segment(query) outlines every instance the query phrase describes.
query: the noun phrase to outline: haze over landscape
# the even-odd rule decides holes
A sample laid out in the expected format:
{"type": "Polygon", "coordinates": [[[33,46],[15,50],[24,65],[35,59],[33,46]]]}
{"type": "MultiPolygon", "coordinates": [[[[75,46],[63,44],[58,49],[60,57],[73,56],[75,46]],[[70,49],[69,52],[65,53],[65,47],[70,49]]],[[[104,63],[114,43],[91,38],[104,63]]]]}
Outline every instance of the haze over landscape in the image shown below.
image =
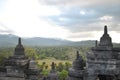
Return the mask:
{"type": "Polygon", "coordinates": [[[120,39],[117,38],[120,36],[120,18],[119,20],[120,14],[120,8],[119,10],[120,5],[120,1],[118,0],[104,0],[106,1],[98,0],[51,0],[0,0],[0,34],[12,34],[23,37],[38,37],[53,38],[57,38],[75,41],[88,40],[99,40],[99,38],[103,33],[103,29],[104,25],[108,25],[108,27],[109,33],[113,40],[113,42],[120,42],[120,39]]]}

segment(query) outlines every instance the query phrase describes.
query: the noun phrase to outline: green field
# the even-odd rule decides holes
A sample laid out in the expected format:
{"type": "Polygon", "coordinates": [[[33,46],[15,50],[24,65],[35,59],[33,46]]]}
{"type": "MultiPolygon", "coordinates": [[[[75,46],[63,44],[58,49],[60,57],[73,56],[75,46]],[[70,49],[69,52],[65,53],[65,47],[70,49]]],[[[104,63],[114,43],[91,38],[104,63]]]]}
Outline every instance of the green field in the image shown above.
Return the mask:
{"type": "MultiPolygon", "coordinates": [[[[43,62],[47,63],[48,65],[52,63],[53,62],[57,63],[56,64],[61,62],[62,63],[69,62],[71,63],[76,57],[76,53],[77,49],[79,52],[84,58],[85,60],[85,54],[89,49],[89,47],[85,47],[73,46],[60,46],[62,47],[55,46],[57,47],[53,46],[55,47],[25,47],[25,55],[29,57],[29,58],[33,58],[34,57],[37,61],[38,59],[38,63],[41,64],[43,62]]],[[[14,47],[1,47],[0,50],[0,63],[6,58],[13,55],[14,51],[14,47]]]]}
{"type": "Polygon", "coordinates": [[[37,60],[38,65],[42,65],[45,61],[45,65],[49,65],[48,66],[49,71],[51,68],[52,61],[53,62],[57,65],[56,66],[60,63],[64,64],[64,66],[66,62],[72,64],[72,61],[68,60],[57,60],[53,58],[49,59],[37,60]]]}

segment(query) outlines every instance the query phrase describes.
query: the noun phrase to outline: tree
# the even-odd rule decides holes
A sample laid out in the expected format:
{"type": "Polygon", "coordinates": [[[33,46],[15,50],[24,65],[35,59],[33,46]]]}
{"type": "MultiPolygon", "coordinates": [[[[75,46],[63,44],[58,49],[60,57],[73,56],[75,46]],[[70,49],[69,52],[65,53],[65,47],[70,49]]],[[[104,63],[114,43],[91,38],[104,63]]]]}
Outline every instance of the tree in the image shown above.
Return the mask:
{"type": "Polygon", "coordinates": [[[42,70],[41,74],[44,76],[48,76],[49,72],[48,70],[42,70]]]}
{"type": "Polygon", "coordinates": [[[68,71],[64,70],[63,69],[60,73],[59,71],[59,79],[62,80],[66,80],[66,79],[68,75],[68,71]]]}
{"type": "Polygon", "coordinates": [[[65,62],[65,70],[67,70],[68,71],[71,66],[71,63],[67,62],[65,62]]]}
{"type": "Polygon", "coordinates": [[[57,70],[61,72],[64,68],[64,66],[62,62],[58,63],[58,64],[57,68],[56,66],[57,70]]]}

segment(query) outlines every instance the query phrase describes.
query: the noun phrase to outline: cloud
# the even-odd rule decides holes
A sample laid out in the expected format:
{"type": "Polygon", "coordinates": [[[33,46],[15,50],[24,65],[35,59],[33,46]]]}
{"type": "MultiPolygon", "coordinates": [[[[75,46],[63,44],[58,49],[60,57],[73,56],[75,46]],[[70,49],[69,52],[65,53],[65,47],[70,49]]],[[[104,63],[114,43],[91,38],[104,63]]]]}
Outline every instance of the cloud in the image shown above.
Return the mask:
{"type": "MultiPolygon", "coordinates": [[[[89,28],[92,28],[91,31],[95,31],[94,30],[98,31],[103,30],[99,28],[100,26],[103,27],[104,25],[108,25],[113,27],[117,25],[114,24],[119,24],[120,18],[119,20],[120,14],[119,16],[120,10],[118,7],[120,7],[120,1],[118,0],[107,0],[103,1],[99,0],[91,0],[93,1],[87,0],[38,0],[41,2],[39,3],[43,3],[45,4],[59,7],[59,10],[61,10],[61,14],[56,16],[49,16],[48,19],[53,23],[56,25],[64,26],[66,28],[71,30],[71,31],[75,30],[76,31],[80,30],[81,31],[81,29],[78,29],[81,28],[85,28],[83,29],[82,30],[87,31],[91,29],[89,28]],[[97,24],[99,25],[94,25],[97,24]],[[67,9],[66,7],[67,5],[67,9]],[[76,29],[73,29],[74,28],[76,29]]],[[[114,28],[110,28],[111,31],[115,30],[114,28]]]]}
{"type": "MultiPolygon", "coordinates": [[[[70,36],[68,36],[69,39],[80,40],[80,38],[83,39],[90,39],[91,36],[91,39],[96,39],[96,38],[100,39],[97,36],[98,32],[99,33],[102,35],[101,31],[102,33],[104,26],[104,25],[108,25],[108,28],[110,32],[116,32],[119,34],[120,32],[120,18],[119,20],[120,14],[119,16],[120,11],[119,6],[120,8],[120,1],[118,0],[107,0],[103,1],[99,0],[94,0],[90,1],[86,0],[87,1],[79,0],[63,0],[46,0],[44,3],[48,4],[46,5],[58,6],[61,11],[61,14],[56,16],[50,16],[46,18],[49,19],[50,22],[56,25],[58,25],[67,29],[72,32],[71,33],[70,36]],[[93,35],[93,32],[97,32],[95,33],[93,35]],[[64,2],[66,3],[63,3],[64,2]]],[[[115,36],[116,33],[114,33],[115,36]]],[[[116,41],[115,38],[114,41],[116,41]]],[[[101,37],[100,35],[99,37],[101,37]]]]}
{"type": "Polygon", "coordinates": [[[115,25],[118,25],[120,20],[120,18],[119,20],[120,14],[119,16],[120,10],[118,7],[120,7],[119,5],[115,5],[115,4],[112,6],[105,6],[107,7],[101,6],[95,6],[91,8],[91,7],[86,8],[74,7],[67,9],[63,10],[62,8],[63,12],[62,11],[61,15],[55,16],[49,16],[48,19],[53,23],[57,25],[62,26],[68,29],[73,32],[86,31],[101,31],[104,29],[101,29],[105,26],[103,25],[107,25],[110,26],[110,31],[112,31],[117,30],[114,27],[116,26],[117,28],[119,27],[115,25]]]}
{"type": "Polygon", "coordinates": [[[108,21],[112,19],[114,17],[110,16],[102,16],[104,17],[100,17],[100,20],[104,21],[108,21]]]}
{"type": "Polygon", "coordinates": [[[0,33],[11,34],[15,33],[14,32],[14,31],[10,29],[2,23],[0,21],[0,33]]]}
{"type": "Polygon", "coordinates": [[[94,37],[93,34],[94,33],[88,32],[77,32],[75,34],[71,34],[71,35],[67,37],[69,38],[83,38],[90,37],[88,38],[93,37],[94,37]]]}
{"type": "Polygon", "coordinates": [[[1,32],[8,31],[14,31],[14,35],[15,34],[26,37],[36,36],[43,37],[61,38],[81,40],[80,38],[85,39],[95,39],[95,38],[98,33],[98,32],[102,32],[103,30],[104,25],[108,25],[109,31],[114,31],[118,33],[120,33],[120,13],[120,8],[119,10],[120,5],[120,1],[118,0],[103,0],[105,1],[99,0],[7,0],[3,12],[1,9],[0,12],[0,21],[8,27],[9,29],[6,28],[2,26],[3,27],[0,27],[1,32]]]}
{"type": "Polygon", "coordinates": [[[13,31],[9,30],[1,30],[0,28],[0,33],[3,34],[13,34],[13,31]]]}
{"type": "Polygon", "coordinates": [[[97,6],[104,6],[116,4],[119,4],[120,2],[119,0],[103,0],[105,1],[99,0],[91,0],[93,1],[89,0],[39,0],[41,4],[42,3],[48,5],[52,5],[66,7],[64,8],[68,7],[66,8],[71,7],[77,6],[80,7],[84,7],[97,6]]]}
{"type": "Polygon", "coordinates": [[[100,38],[103,32],[100,31],[100,33],[97,33],[97,31],[92,31],[92,32],[91,31],[88,31],[88,32],[76,32],[76,33],[71,33],[71,35],[68,36],[68,39],[73,41],[79,41],[79,40],[99,40],[100,37],[100,38]],[[96,33],[97,33],[97,34],[96,33]]]}
{"type": "Polygon", "coordinates": [[[51,23],[50,23],[46,20],[43,19],[48,16],[54,16],[52,15],[56,16],[60,14],[61,12],[56,7],[52,6],[41,5],[38,1],[39,0],[8,0],[6,4],[8,4],[5,7],[4,12],[3,10],[1,14],[0,15],[0,22],[2,22],[2,24],[0,26],[0,32],[3,33],[7,32],[12,33],[13,30],[14,32],[13,34],[24,37],[42,37],[59,38],[64,38],[62,39],[66,38],[67,34],[69,34],[69,30],[66,29],[58,25],[54,25],[51,23]]]}

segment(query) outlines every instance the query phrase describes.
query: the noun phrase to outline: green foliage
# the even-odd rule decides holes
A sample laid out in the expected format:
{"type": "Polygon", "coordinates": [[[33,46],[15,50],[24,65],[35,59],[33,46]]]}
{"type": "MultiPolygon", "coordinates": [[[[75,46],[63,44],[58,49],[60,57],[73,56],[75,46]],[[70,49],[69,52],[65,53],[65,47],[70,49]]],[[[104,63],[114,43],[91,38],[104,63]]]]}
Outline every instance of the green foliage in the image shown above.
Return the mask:
{"type": "Polygon", "coordinates": [[[67,70],[67,72],[72,65],[70,62],[65,62],[65,70],[67,70]]]}
{"type": "Polygon", "coordinates": [[[59,71],[59,79],[62,80],[66,80],[66,79],[68,75],[68,71],[64,70],[63,69],[60,73],[59,71]]]}
{"type": "MultiPolygon", "coordinates": [[[[39,60],[44,59],[42,60],[46,59],[50,59],[61,60],[68,60],[73,61],[75,59],[76,55],[76,51],[79,50],[80,54],[82,55],[84,59],[86,59],[85,54],[89,49],[89,47],[85,47],[73,46],[55,46],[53,47],[25,47],[25,53],[29,58],[33,58],[37,60],[39,60]]],[[[13,55],[14,51],[14,47],[9,47],[11,48],[5,47],[0,47],[0,62],[2,62],[4,58],[6,58],[12,55],[13,55]]],[[[67,70],[66,68],[65,70],[67,70]]]]}
{"type": "Polygon", "coordinates": [[[8,47],[4,48],[5,47],[1,48],[0,49],[0,65],[2,63],[4,59],[12,55],[13,53],[13,48],[6,48],[8,47]]]}
{"type": "Polygon", "coordinates": [[[51,57],[52,57],[59,60],[72,60],[72,62],[75,58],[76,56],[76,52],[78,49],[81,55],[82,53],[82,55],[85,60],[85,53],[90,49],[87,47],[83,47],[75,46],[77,47],[73,46],[65,46],[67,47],[63,46],[61,47],[34,47],[35,52],[36,50],[36,55],[37,55],[39,59],[47,59],[51,57]]]}
{"type": "Polygon", "coordinates": [[[58,62],[57,71],[61,71],[60,72],[64,69],[64,66],[62,62],[60,62],[59,64],[58,62]]]}
{"type": "Polygon", "coordinates": [[[47,70],[42,70],[41,74],[44,76],[47,76],[49,73],[49,71],[47,70]]]}
{"type": "MultiPolygon", "coordinates": [[[[56,68],[58,72],[59,70],[59,76],[60,80],[64,80],[66,79],[68,74],[68,70],[71,66],[71,61],[73,61],[75,59],[76,55],[76,51],[78,50],[84,59],[86,59],[85,54],[89,49],[89,47],[85,47],[73,46],[65,46],[57,47],[53,46],[55,47],[25,47],[25,53],[28,57],[36,59],[37,63],[38,63],[38,67],[42,69],[42,74],[43,76],[47,76],[51,68],[51,66],[50,68],[51,62],[55,62],[56,64],[56,68]]],[[[4,59],[12,55],[13,55],[14,51],[14,48],[13,47],[7,48],[3,47],[5,48],[0,48],[0,63],[2,63],[4,59]]]]}
{"type": "Polygon", "coordinates": [[[48,65],[45,65],[45,69],[48,69],[48,65]]]}
{"type": "Polygon", "coordinates": [[[57,71],[62,72],[60,71],[64,70],[68,71],[72,64],[69,62],[65,62],[64,64],[61,62],[60,61],[56,67],[57,71]]]}
{"type": "Polygon", "coordinates": [[[28,57],[38,59],[38,56],[36,55],[37,53],[35,49],[31,47],[27,47],[26,46],[25,51],[26,56],[30,56],[28,57]]]}
{"type": "Polygon", "coordinates": [[[35,48],[40,59],[46,59],[48,57],[54,57],[56,59],[63,60],[67,60],[71,58],[69,55],[69,53],[70,52],[72,52],[71,49],[70,49],[66,47],[67,48],[63,47],[40,47],[38,48],[39,47],[35,48]],[[69,51],[69,52],[68,52],[68,51],[69,51]]]}

